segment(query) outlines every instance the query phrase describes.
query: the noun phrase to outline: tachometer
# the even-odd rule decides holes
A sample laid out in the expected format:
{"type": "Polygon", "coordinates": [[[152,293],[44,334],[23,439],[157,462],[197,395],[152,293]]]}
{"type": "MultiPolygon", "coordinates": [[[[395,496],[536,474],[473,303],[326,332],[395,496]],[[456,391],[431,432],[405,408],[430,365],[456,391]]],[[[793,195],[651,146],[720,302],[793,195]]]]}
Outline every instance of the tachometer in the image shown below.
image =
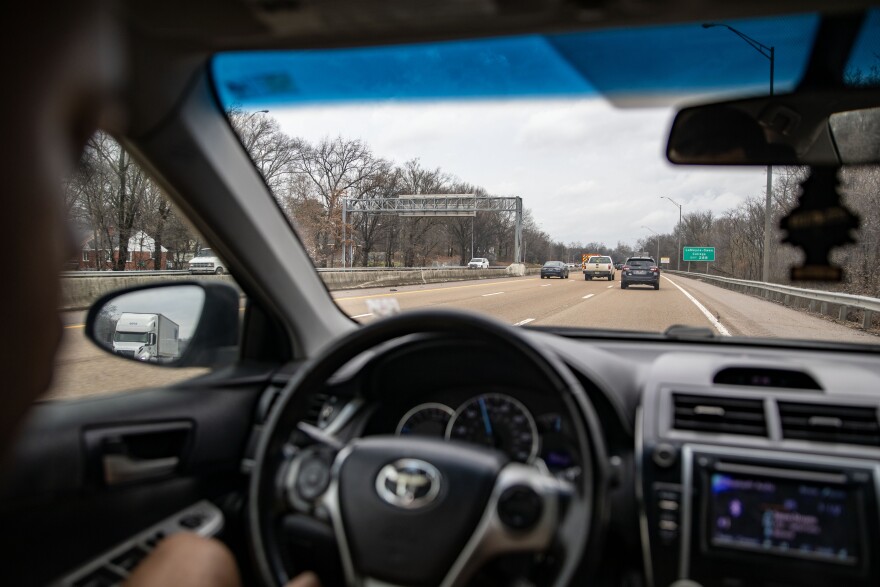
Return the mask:
{"type": "Polygon", "coordinates": [[[443,404],[437,403],[425,403],[414,407],[402,417],[397,427],[396,434],[400,436],[408,435],[427,436],[443,438],[450,420],[454,413],[453,409],[443,404]]]}
{"type": "Polygon", "coordinates": [[[538,433],[534,419],[526,407],[514,398],[504,394],[492,393],[480,395],[468,401],[457,410],[448,425],[446,435],[449,439],[466,441],[500,449],[517,462],[531,462],[538,453],[538,433]]]}

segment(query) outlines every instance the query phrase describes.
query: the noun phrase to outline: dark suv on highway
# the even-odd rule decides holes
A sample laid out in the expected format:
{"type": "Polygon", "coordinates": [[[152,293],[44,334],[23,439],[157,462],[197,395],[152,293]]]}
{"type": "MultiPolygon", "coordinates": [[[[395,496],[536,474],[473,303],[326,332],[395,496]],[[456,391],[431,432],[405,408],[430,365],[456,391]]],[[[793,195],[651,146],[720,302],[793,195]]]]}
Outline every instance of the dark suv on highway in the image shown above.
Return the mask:
{"type": "Polygon", "coordinates": [[[649,257],[632,257],[627,260],[622,269],[621,278],[621,289],[626,289],[631,285],[652,285],[655,290],[660,288],[660,269],[653,258],[649,257]]]}

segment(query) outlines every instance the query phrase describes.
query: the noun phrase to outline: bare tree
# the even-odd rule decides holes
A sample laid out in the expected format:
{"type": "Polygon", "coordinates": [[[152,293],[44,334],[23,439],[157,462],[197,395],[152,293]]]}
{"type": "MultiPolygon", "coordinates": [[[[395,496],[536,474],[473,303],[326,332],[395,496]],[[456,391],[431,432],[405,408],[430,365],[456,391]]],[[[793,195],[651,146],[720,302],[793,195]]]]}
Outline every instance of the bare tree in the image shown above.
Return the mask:
{"type": "Polygon", "coordinates": [[[86,146],[83,164],[90,172],[79,179],[85,181],[78,186],[78,207],[93,229],[96,254],[104,247],[112,251],[114,241],[118,247],[118,257],[114,264],[114,269],[124,271],[128,253],[128,241],[139,219],[145,194],[155,187],[141,168],[134,163],[130,155],[108,135],[99,131],[91,137],[86,146]]]}
{"type": "Polygon", "coordinates": [[[341,207],[343,197],[360,198],[370,185],[369,179],[376,171],[380,164],[366,144],[359,140],[348,140],[338,137],[332,140],[326,139],[313,146],[304,145],[297,153],[293,165],[294,170],[310,180],[313,188],[324,207],[324,215],[323,222],[318,223],[318,246],[326,264],[333,266],[336,252],[340,250],[342,244],[341,207]]]}

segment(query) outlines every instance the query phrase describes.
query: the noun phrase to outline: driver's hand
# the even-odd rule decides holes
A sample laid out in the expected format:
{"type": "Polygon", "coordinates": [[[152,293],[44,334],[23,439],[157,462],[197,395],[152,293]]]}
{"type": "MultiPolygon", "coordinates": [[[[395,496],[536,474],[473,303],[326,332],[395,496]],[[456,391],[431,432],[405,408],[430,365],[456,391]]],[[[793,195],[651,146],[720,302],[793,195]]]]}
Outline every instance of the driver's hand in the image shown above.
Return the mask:
{"type": "MultiPolygon", "coordinates": [[[[171,585],[178,587],[241,587],[241,582],[237,566],[233,555],[220,541],[201,537],[192,533],[182,532],[168,537],[161,541],[155,550],[140,563],[125,583],[123,587],[163,587],[171,585]]],[[[284,587],[322,587],[315,573],[306,572],[293,579],[284,587]]]]}

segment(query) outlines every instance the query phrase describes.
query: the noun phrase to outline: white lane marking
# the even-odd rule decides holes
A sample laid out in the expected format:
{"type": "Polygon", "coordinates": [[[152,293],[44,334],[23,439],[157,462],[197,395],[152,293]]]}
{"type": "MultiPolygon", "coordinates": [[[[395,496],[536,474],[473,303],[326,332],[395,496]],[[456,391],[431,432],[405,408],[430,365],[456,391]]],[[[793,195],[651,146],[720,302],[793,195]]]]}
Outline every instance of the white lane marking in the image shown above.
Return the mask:
{"type": "Polygon", "coordinates": [[[596,294],[589,294],[585,296],[584,295],[582,299],[588,299],[594,296],[596,294]]]}
{"type": "Polygon", "coordinates": [[[540,285],[540,287],[547,287],[553,285],[551,284],[543,284],[545,285],[540,285]]]}
{"type": "Polygon", "coordinates": [[[364,314],[357,315],[350,317],[354,319],[358,318],[373,316],[373,313],[366,313],[364,314]]]}
{"type": "Polygon", "coordinates": [[[499,295],[504,293],[506,292],[500,291],[502,292],[497,292],[485,294],[482,294],[481,297],[486,297],[490,296],[499,295]]]}
{"type": "Polygon", "coordinates": [[[515,326],[522,326],[531,322],[535,320],[534,318],[529,318],[516,323],[512,325],[515,326]]]}
{"type": "Polygon", "coordinates": [[[615,285],[610,285],[606,287],[609,289],[615,287],[613,286],[615,285]]]}
{"type": "Polygon", "coordinates": [[[718,321],[703,305],[684,289],[664,275],[663,278],[665,279],[683,293],[689,300],[693,302],[722,336],[731,336],[731,335],[727,328],[718,321]]]}

